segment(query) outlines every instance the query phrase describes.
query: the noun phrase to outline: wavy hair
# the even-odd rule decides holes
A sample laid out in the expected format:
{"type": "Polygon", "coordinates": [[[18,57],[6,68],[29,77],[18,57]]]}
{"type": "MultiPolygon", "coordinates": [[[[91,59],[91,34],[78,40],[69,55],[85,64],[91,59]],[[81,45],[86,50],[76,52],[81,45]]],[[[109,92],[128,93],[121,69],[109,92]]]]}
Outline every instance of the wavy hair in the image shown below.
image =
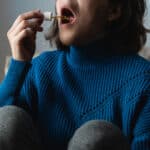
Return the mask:
{"type": "MultiPolygon", "coordinates": [[[[141,50],[141,49],[144,45],[146,41],[146,33],[150,31],[144,27],[144,19],[146,8],[146,1],[144,0],[110,0],[110,3],[115,7],[119,6],[121,9],[121,15],[117,20],[113,21],[107,25],[107,29],[108,33],[106,38],[111,46],[115,46],[120,51],[136,53],[141,50]]],[[[69,47],[65,45],[60,41],[59,37],[59,33],[58,24],[57,20],[54,20],[46,36],[46,40],[49,40],[51,45],[55,45],[57,49],[64,50],[68,50],[69,47]]]]}

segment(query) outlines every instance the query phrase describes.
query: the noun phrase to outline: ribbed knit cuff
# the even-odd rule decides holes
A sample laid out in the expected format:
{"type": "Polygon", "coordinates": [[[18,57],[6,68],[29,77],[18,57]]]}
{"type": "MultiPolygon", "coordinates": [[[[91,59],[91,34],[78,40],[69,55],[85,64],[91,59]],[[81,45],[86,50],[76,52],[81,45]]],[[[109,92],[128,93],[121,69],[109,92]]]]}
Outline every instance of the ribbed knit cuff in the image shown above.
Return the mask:
{"type": "Polygon", "coordinates": [[[4,87],[7,89],[8,88],[10,92],[14,95],[19,88],[21,87],[25,77],[30,67],[30,62],[27,62],[15,60],[12,57],[10,63],[8,70],[8,71],[5,78],[3,82],[4,85],[8,87],[4,87]]]}

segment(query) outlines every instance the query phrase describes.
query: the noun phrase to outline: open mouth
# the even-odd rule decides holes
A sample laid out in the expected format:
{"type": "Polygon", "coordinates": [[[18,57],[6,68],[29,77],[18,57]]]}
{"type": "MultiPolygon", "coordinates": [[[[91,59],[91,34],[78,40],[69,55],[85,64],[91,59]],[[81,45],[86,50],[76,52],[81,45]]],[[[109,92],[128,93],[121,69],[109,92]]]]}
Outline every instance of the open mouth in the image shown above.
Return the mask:
{"type": "Polygon", "coordinates": [[[73,23],[75,20],[75,14],[72,12],[73,11],[67,8],[63,8],[61,12],[61,15],[64,17],[61,19],[61,23],[64,24],[73,23]]]}

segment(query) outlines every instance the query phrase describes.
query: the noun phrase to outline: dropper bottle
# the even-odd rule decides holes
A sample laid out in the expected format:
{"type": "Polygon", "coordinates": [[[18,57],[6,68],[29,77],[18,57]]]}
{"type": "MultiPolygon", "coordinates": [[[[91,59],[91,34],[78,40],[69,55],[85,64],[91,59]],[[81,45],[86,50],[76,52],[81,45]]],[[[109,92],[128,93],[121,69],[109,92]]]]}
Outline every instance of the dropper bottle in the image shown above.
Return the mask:
{"type": "Polygon", "coordinates": [[[59,19],[68,20],[69,22],[69,18],[66,16],[56,16],[58,15],[54,16],[52,12],[48,11],[49,12],[45,12],[43,13],[44,17],[44,20],[47,21],[52,21],[54,19],[59,19]]]}

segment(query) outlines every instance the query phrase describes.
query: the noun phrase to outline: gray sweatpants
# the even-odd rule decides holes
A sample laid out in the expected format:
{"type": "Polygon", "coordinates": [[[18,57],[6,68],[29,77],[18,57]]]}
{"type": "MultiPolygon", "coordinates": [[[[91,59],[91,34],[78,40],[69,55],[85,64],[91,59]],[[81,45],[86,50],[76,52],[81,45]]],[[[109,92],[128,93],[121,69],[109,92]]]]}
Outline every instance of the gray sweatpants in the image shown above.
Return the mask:
{"type": "MultiPolygon", "coordinates": [[[[36,130],[31,118],[24,110],[15,106],[6,106],[0,108],[0,150],[42,150],[40,141],[38,137],[37,130],[36,130]]],[[[89,121],[81,126],[81,127],[77,129],[68,144],[68,150],[130,150],[129,145],[120,130],[114,125],[108,122],[100,120],[91,120],[93,121],[89,121]]]]}
{"type": "Polygon", "coordinates": [[[31,118],[24,110],[18,107],[14,106],[6,106],[0,108],[0,150],[41,150],[40,145],[41,147],[40,142],[38,138],[37,131],[34,126],[31,118]]]}
{"type": "Polygon", "coordinates": [[[68,148],[68,150],[130,150],[130,147],[127,141],[127,140],[118,127],[109,122],[107,122],[103,120],[91,120],[82,125],[81,127],[76,130],[72,138],[69,143],[68,148]]]}

